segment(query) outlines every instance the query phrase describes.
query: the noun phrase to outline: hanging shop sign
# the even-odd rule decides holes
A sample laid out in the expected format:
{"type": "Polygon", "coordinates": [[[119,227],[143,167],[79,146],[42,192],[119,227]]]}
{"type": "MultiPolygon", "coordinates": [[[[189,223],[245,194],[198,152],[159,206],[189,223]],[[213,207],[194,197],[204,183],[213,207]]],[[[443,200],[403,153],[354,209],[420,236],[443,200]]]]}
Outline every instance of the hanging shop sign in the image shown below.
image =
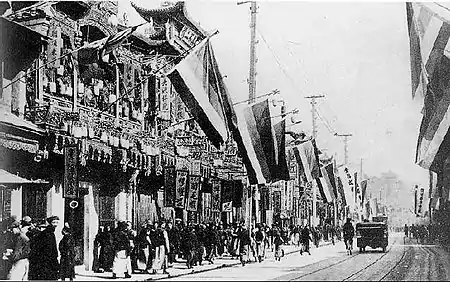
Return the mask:
{"type": "Polygon", "coordinates": [[[199,196],[200,190],[201,181],[201,177],[196,175],[190,175],[189,178],[189,187],[187,199],[187,208],[185,208],[189,211],[197,211],[198,207],[199,196]]]}
{"type": "Polygon", "coordinates": [[[64,149],[64,179],[63,198],[69,198],[73,199],[78,198],[79,190],[78,178],[77,169],[77,165],[78,151],[77,146],[65,146],[64,149]]]}
{"type": "Polygon", "coordinates": [[[184,208],[185,206],[186,193],[188,176],[188,171],[186,170],[177,170],[176,173],[176,180],[175,201],[175,207],[180,208],[184,208]]]}
{"type": "Polygon", "coordinates": [[[167,207],[174,207],[175,203],[175,168],[174,166],[164,167],[164,206],[167,207]]]}
{"type": "Polygon", "coordinates": [[[195,175],[200,176],[201,174],[201,161],[199,160],[195,160],[191,162],[191,175],[195,175]]]}
{"type": "Polygon", "coordinates": [[[216,212],[220,212],[221,210],[221,180],[216,178],[211,180],[212,188],[212,211],[216,212]]]}

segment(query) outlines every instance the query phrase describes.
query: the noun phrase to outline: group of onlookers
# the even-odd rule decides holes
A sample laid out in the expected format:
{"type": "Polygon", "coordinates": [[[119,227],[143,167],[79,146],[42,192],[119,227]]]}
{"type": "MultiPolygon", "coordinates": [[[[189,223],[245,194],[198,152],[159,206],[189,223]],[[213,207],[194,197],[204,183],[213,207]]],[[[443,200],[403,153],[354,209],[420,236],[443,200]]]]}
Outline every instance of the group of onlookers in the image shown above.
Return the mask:
{"type": "Polygon", "coordinates": [[[413,224],[409,226],[405,223],[404,229],[405,237],[407,238],[411,238],[417,240],[417,243],[424,244],[426,240],[427,241],[431,243],[435,241],[436,237],[436,226],[431,224],[427,225],[422,224],[418,225],[413,224]]]}
{"type": "Polygon", "coordinates": [[[68,278],[72,281],[75,276],[75,244],[70,227],[66,224],[62,230],[63,237],[57,246],[55,230],[59,223],[59,218],[56,216],[49,217],[46,221],[38,224],[34,223],[29,216],[25,216],[20,222],[15,216],[4,222],[5,225],[0,237],[0,242],[1,250],[3,255],[2,259],[0,272],[3,276],[0,280],[55,280],[68,278]]]}

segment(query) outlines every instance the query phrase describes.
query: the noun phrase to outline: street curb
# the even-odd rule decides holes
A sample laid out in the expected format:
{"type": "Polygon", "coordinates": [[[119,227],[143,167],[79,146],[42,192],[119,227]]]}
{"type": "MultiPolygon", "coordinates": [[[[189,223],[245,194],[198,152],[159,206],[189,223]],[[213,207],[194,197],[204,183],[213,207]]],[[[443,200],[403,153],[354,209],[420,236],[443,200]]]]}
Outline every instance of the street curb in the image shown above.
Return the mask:
{"type": "MultiPolygon", "coordinates": [[[[167,277],[155,278],[150,278],[145,281],[148,281],[152,280],[152,281],[168,279],[172,278],[176,278],[188,275],[197,274],[206,272],[220,269],[230,267],[236,266],[241,264],[241,262],[237,262],[235,263],[217,265],[217,267],[209,268],[210,269],[197,270],[193,269],[191,272],[179,274],[177,275],[170,275],[170,273],[167,277]]],[[[288,252],[285,253],[285,256],[300,252],[300,249],[296,250],[295,250],[288,252]]],[[[318,246],[322,247],[327,246],[332,244],[330,241],[326,243],[318,246]]],[[[257,263],[255,262],[250,262],[246,264],[257,263]]]]}

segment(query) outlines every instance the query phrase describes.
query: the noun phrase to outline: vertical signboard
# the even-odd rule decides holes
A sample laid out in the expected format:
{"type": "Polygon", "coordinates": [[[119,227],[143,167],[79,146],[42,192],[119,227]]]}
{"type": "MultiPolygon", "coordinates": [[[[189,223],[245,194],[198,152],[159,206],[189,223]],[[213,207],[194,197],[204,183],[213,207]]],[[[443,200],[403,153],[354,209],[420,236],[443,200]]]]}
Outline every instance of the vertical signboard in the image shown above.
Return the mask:
{"type": "Polygon", "coordinates": [[[167,207],[174,207],[175,205],[175,168],[174,166],[164,167],[164,206],[167,207]]]}
{"type": "Polygon", "coordinates": [[[221,184],[220,179],[213,179],[211,180],[212,186],[212,196],[211,194],[212,200],[212,211],[216,212],[220,212],[221,210],[221,184]]]}
{"type": "Polygon", "coordinates": [[[199,195],[200,191],[200,176],[193,175],[189,175],[189,187],[187,201],[187,210],[196,212],[198,208],[199,195]]]}
{"type": "Polygon", "coordinates": [[[188,171],[186,170],[177,170],[176,173],[176,180],[175,201],[175,207],[178,208],[184,208],[185,206],[186,191],[187,185],[188,175],[188,171]]]}
{"type": "Polygon", "coordinates": [[[69,198],[73,199],[78,198],[79,186],[78,182],[77,167],[77,161],[78,155],[76,146],[65,146],[64,149],[64,179],[63,198],[69,198]]]}

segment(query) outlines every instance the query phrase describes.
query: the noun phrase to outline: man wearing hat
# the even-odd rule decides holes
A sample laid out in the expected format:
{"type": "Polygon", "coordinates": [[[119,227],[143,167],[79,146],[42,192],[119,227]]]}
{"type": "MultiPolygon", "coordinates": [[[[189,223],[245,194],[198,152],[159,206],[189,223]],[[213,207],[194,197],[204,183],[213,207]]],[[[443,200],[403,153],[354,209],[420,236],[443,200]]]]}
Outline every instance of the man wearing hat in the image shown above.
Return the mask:
{"type": "Polygon", "coordinates": [[[58,258],[58,250],[56,241],[55,230],[59,223],[59,217],[53,216],[46,219],[48,224],[44,230],[38,234],[31,244],[30,267],[30,273],[31,277],[30,280],[58,280],[59,265],[58,258]]]}

